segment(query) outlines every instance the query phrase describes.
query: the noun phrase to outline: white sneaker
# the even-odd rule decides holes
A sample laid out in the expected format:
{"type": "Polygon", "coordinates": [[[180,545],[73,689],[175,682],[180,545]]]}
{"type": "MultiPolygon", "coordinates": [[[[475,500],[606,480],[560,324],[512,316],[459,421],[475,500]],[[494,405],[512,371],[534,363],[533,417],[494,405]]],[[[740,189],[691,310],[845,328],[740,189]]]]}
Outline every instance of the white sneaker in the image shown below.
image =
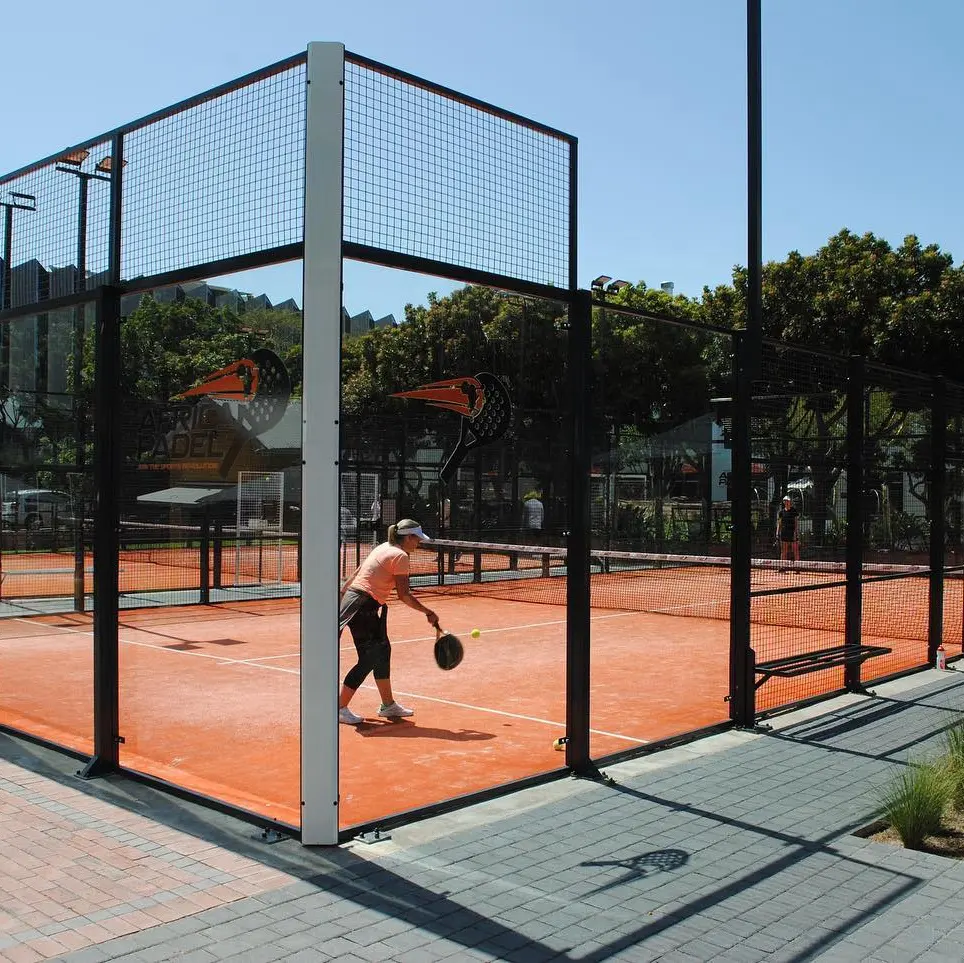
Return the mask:
{"type": "Polygon", "coordinates": [[[340,707],[338,717],[339,723],[349,725],[358,725],[364,721],[363,717],[356,714],[348,707],[340,707]]]}
{"type": "Polygon", "coordinates": [[[408,717],[414,715],[414,710],[400,705],[396,701],[389,705],[382,705],[378,711],[378,715],[385,718],[395,718],[408,717]]]}

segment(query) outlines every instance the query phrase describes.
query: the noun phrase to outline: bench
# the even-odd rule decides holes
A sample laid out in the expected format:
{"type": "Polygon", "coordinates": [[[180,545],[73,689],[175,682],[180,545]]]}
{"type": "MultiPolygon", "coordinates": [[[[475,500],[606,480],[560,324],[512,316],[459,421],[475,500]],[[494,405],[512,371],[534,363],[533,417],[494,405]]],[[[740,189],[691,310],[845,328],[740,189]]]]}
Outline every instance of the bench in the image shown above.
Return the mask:
{"type": "Polygon", "coordinates": [[[762,676],[754,683],[757,689],[772,677],[788,678],[846,665],[860,664],[871,658],[891,653],[892,649],[887,647],[868,645],[841,645],[754,664],[755,675],[762,676]]]}

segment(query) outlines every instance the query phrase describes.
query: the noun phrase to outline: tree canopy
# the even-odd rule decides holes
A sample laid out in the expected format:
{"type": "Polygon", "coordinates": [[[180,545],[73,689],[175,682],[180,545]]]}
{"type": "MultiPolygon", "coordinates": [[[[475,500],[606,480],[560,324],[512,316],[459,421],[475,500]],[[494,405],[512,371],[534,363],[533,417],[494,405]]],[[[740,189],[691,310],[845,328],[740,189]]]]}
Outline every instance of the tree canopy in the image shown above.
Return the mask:
{"type": "MultiPolygon", "coordinates": [[[[763,327],[765,336],[800,345],[815,345],[840,354],[856,354],[886,364],[959,379],[964,359],[964,330],[959,321],[964,310],[964,267],[954,266],[952,256],[933,243],[924,247],[916,236],[908,235],[897,249],[870,232],[858,236],[845,228],[810,256],[791,251],[783,261],[766,263],[763,274],[763,327]]],[[[747,272],[742,266],[736,266],[732,284],[704,289],[701,304],[703,321],[729,328],[743,327],[746,314],[747,272]]]]}

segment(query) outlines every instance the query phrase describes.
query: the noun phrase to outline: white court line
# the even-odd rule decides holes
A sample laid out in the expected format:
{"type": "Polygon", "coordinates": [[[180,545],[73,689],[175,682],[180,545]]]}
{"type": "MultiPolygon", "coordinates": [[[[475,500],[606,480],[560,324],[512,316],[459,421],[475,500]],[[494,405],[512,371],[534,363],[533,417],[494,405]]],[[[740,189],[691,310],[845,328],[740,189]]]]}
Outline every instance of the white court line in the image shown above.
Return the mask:
{"type": "MultiPolygon", "coordinates": [[[[480,629],[482,635],[510,632],[515,632],[520,630],[558,625],[566,625],[566,619],[554,620],[503,627],[480,629]]],[[[630,617],[641,613],[633,611],[629,611],[591,617],[591,622],[630,617]]],[[[406,639],[394,640],[390,643],[394,646],[401,644],[429,641],[434,641],[434,636],[422,636],[406,639]]],[[[354,647],[352,644],[344,644],[339,647],[343,651],[353,651],[354,647]]],[[[466,634],[471,630],[460,629],[461,634],[466,634]]]]}
{"type": "MultiPolygon", "coordinates": [[[[300,676],[300,670],[253,663],[249,660],[235,660],[207,654],[175,649],[164,646],[119,638],[119,642],[126,644],[149,648],[171,653],[199,657],[215,661],[223,665],[246,665],[300,676]]],[[[496,709],[402,691],[402,696],[482,712],[565,729],[565,724],[557,722],[496,709]]],[[[601,730],[591,729],[590,733],[642,745],[649,741],[601,730]]],[[[69,633],[93,637],[93,632],[63,626],[49,626],[69,633]]],[[[376,687],[367,683],[362,687],[376,691],[376,687]]],[[[14,621],[22,621],[34,625],[31,620],[15,618],[14,621]]]]}
{"type": "MultiPolygon", "coordinates": [[[[517,719],[524,721],[538,723],[565,730],[565,724],[558,722],[492,708],[486,707],[408,692],[399,692],[403,697],[432,702],[517,719]]],[[[590,728],[591,733],[631,742],[635,744],[648,744],[650,741],[590,728]]],[[[378,690],[373,684],[365,684],[361,687],[374,691],[378,690]]]]}
{"type": "MultiPolygon", "coordinates": [[[[220,664],[236,664],[244,661],[223,656],[174,648],[159,644],[132,640],[118,637],[118,642],[127,645],[142,647],[173,654],[189,656],[210,660],[220,664]]],[[[62,631],[92,638],[93,632],[66,626],[54,625],[44,625],[45,628],[58,629],[62,631]]],[[[17,621],[32,625],[37,623],[25,618],[15,617],[10,621],[17,621]]],[[[262,666],[268,669],[276,669],[280,671],[293,671],[279,669],[273,666],[262,666]]],[[[200,642],[191,642],[191,640],[182,640],[187,644],[203,644],[200,642]]]]}
{"type": "MultiPolygon", "coordinates": [[[[285,654],[272,656],[258,657],[247,659],[229,660],[235,664],[245,664],[258,665],[264,662],[301,657],[299,652],[285,654]]],[[[274,668],[269,666],[264,666],[267,668],[274,668]]]]}

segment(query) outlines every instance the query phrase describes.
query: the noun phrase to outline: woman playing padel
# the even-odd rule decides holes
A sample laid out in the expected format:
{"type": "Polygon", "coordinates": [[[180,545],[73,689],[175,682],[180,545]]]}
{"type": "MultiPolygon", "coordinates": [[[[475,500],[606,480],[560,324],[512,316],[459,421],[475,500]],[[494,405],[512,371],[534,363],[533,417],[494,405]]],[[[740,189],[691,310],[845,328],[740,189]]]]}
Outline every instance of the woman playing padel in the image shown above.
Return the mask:
{"type": "Polygon", "coordinates": [[[385,718],[399,718],[413,715],[413,710],[399,705],[394,699],[390,678],[391,645],[387,633],[388,602],[393,590],[402,603],[424,614],[432,627],[438,625],[438,616],[414,597],[409,586],[410,556],[422,542],[429,541],[418,522],[411,519],[404,519],[388,528],[388,540],[374,548],[343,588],[340,610],[339,631],[347,625],[350,629],[357,653],[357,662],[345,676],[339,700],[339,723],[356,726],[364,720],[349,708],[350,700],[371,672],[382,700],[378,715],[385,718]]]}

